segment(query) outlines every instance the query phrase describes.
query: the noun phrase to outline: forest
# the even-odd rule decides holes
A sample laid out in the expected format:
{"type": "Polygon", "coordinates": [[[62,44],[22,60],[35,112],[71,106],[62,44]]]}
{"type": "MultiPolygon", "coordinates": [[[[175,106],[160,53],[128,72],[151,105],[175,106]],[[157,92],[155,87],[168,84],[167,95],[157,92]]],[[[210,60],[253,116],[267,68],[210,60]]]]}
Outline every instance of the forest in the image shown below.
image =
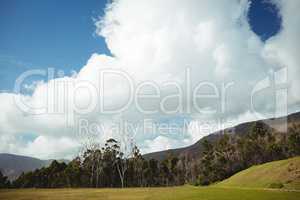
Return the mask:
{"type": "Polygon", "coordinates": [[[192,157],[187,154],[178,156],[170,154],[163,160],[144,159],[137,146],[133,146],[130,150],[130,155],[126,156],[121,150],[120,143],[113,139],[109,139],[103,147],[95,148],[87,148],[81,156],[77,157],[67,164],[62,162],[54,161],[48,166],[28,173],[23,173],[15,180],[11,182],[0,172],[0,188],[77,188],[81,187],[96,188],[150,187],[163,186],[175,186],[187,184],[200,185],[208,185],[226,179],[234,174],[251,166],[277,160],[284,159],[300,155],[300,126],[295,124],[289,127],[287,133],[281,133],[276,131],[265,124],[258,121],[253,126],[249,132],[239,135],[224,132],[217,140],[213,141],[203,140],[202,144],[204,148],[197,158],[192,157]]]}

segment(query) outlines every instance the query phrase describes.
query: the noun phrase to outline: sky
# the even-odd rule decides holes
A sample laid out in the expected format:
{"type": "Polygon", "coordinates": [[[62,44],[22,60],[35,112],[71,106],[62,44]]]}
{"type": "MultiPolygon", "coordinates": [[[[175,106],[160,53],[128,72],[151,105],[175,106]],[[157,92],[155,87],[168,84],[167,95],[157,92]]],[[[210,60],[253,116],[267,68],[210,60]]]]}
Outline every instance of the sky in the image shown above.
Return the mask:
{"type": "Polygon", "coordinates": [[[0,79],[0,90],[12,90],[17,76],[25,70],[35,68],[46,68],[51,67],[64,70],[68,72],[73,70],[78,71],[85,63],[92,53],[96,52],[110,54],[106,46],[103,38],[94,36],[95,28],[93,19],[97,19],[104,14],[104,9],[106,4],[106,0],[89,0],[88,2],[80,1],[75,2],[68,0],[61,1],[57,0],[44,0],[46,1],[32,0],[27,1],[19,0],[0,0],[0,24],[1,28],[0,43],[0,66],[1,70],[0,79]]]}
{"type": "MultiPolygon", "coordinates": [[[[99,53],[110,54],[103,37],[95,36],[95,29],[94,20],[104,15],[104,11],[107,0],[99,0],[79,1],[73,2],[66,0],[61,1],[55,0],[43,0],[45,1],[31,0],[26,1],[20,0],[1,0],[0,13],[0,24],[1,28],[0,43],[0,91],[12,91],[14,86],[15,79],[23,72],[29,69],[36,68],[52,68],[61,69],[68,73],[80,70],[92,53],[99,53]]],[[[277,14],[276,9],[273,5],[265,3],[265,0],[257,0],[252,3],[249,15],[249,21],[254,32],[263,40],[265,40],[278,32],[280,28],[280,19],[277,14]]]]}
{"type": "Polygon", "coordinates": [[[0,98],[2,102],[0,118],[0,142],[5,145],[0,146],[0,152],[21,154],[45,159],[54,158],[73,158],[90,139],[86,134],[90,134],[100,143],[113,136],[124,140],[124,129],[120,130],[121,124],[129,125],[127,133],[133,137],[136,144],[145,153],[190,145],[211,132],[243,122],[257,119],[284,115],[298,110],[300,103],[299,82],[298,34],[299,36],[300,2],[291,0],[256,0],[251,2],[246,0],[225,2],[215,1],[171,1],[123,0],[115,1],[93,0],[85,1],[27,0],[0,0],[0,98]],[[130,89],[149,95],[137,105],[137,99],[122,111],[107,114],[101,110],[101,102],[105,100],[104,107],[111,109],[125,105],[131,95],[130,89]],[[194,90],[201,83],[209,87],[201,92],[210,93],[212,87],[218,95],[194,99],[188,98],[188,87],[184,87],[189,72],[189,80],[194,90]],[[28,78],[22,83],[20,91],[15,91],[15,80],[26,71],[37,69],[47,74],[36,74],[28,78]],[[105,83],[99,85],[99,70],[111,69],[118,73],[109,75],[105,83]],[[263,86],[266,81],[278,81],[286,84],[286,90],[279,92],[269,85],[263,86]],[[73,93],[57,86],[61,82],[73,85],[73,93]],[[225,83],[229,92],[224,95],[221,88],[225,83]],[[54,75],[48,78],[50,68],[54,71],[54,75]],[[253,104],[251,96],[258,89],[253,104]],[[160,108],[154,112],[144,112],[154,108],[160,108]],[[160,130],[161,126],[168,126],[167,130],[160,130]],[[180,95],[171,96],[176,90],[180,95]],[[104,93],[96,93],[103,87],[104,93]],[[90,108],[94,102],[96,106],[86,110],[82,108],[90,108]],[[178,126],[176,130],[169,127],[174,125],[178,126]],[[46,109],[33,109],[41,106],[46,109]],[[161,93],[157,99],[157,90],[161,93]],[[128,84],[129,79],[134,84],[128,84]],[[115,77],[123,75],[121,79],[115,77]]]}

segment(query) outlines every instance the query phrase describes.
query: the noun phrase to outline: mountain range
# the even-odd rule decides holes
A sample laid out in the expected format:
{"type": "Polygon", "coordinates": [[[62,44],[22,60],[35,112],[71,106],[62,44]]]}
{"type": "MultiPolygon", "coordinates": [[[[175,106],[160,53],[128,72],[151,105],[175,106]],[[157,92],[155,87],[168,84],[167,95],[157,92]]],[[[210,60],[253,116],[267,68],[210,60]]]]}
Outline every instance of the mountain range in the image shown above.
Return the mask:
{"type": "MultiPolygon", "coordinates": [[[[48,166],[53,160],[54,159],[46,160],[41,160],[36,158],[25,156],[10,154],[4,153],[0,153],[0,168],[1,172],[11,180],[13,180],[17,178],[22,172],[26,172],[33,171],[33,170],[48,166]]],[[[61,162],[68,162],[68,160],[58,160],[61,162]]]]}

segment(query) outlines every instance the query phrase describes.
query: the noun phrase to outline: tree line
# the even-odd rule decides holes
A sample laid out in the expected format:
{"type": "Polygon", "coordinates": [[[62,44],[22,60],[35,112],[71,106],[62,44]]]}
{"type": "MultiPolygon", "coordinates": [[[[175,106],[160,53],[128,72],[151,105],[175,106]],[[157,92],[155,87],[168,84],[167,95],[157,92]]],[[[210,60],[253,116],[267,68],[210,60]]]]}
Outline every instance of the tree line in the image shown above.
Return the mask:
{"type": "Polygon", "coordinates": [[[234,174],[251,166],[271,161],[289,158],[300,155],[300,125],[294,125],[289,128],[287,133],[280,133],[261,122],[255,122],[253,126],[249,132],[242,135],[232,134],[226,132],[219,137],[215,141],[203,140],[202,144],[203,150],[196,159],[188,154],[177,156],[170,154],[165,159],[161,161],[153,159],[148,160],[144,159],[137,147],[133,146],[128,155],[121,151],[120,143],[113,139],[108,140],[103,148],[88,148],[81,157],[76,158],[67,164],[54,161],[49,166],[27,173],[23,173],[15,180],[11,183],[0,172],[0,188],[8,187],[19,188],[38,188],[89,187],[93,188],[108,187],[144,187],[167,186],[174,186],[186,184],[206,185],[226,179],[234,174]]]}

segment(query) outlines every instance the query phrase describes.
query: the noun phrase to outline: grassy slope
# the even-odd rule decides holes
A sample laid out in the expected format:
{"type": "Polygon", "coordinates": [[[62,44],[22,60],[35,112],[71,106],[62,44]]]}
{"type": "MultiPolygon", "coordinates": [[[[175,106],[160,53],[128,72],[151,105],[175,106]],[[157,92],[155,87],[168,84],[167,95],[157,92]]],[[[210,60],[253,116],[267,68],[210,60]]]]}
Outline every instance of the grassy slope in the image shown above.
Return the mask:
{"type": "Polygon", "coordinates": [[[263,188],[269,188],[273,187],[277,185],[283,185],[285,189],[293,189],[300,190],[300,157],[296,157],[290,159],[279,161],[272,162],[261,165],[251,167],[248,169],[234,175],[230,178],[216,185],[218,186],[233,187],[263,188]]]}
{"type": "Polygon", "coordinates": [[[0,190],[0,199],[11,200],[57,200],[61,199],[72,200],[136,200],[206,200],[241,200],[239,199],[248,200],[296,200],[300,199],[300,192],[287,192],[278,190],[274,191],[251,189],[222,188],[212,187],[201,187],[183,186],[185,187],[163,188],[150,188],[128,189],[31,189],[9,190],[0,190]]]}

